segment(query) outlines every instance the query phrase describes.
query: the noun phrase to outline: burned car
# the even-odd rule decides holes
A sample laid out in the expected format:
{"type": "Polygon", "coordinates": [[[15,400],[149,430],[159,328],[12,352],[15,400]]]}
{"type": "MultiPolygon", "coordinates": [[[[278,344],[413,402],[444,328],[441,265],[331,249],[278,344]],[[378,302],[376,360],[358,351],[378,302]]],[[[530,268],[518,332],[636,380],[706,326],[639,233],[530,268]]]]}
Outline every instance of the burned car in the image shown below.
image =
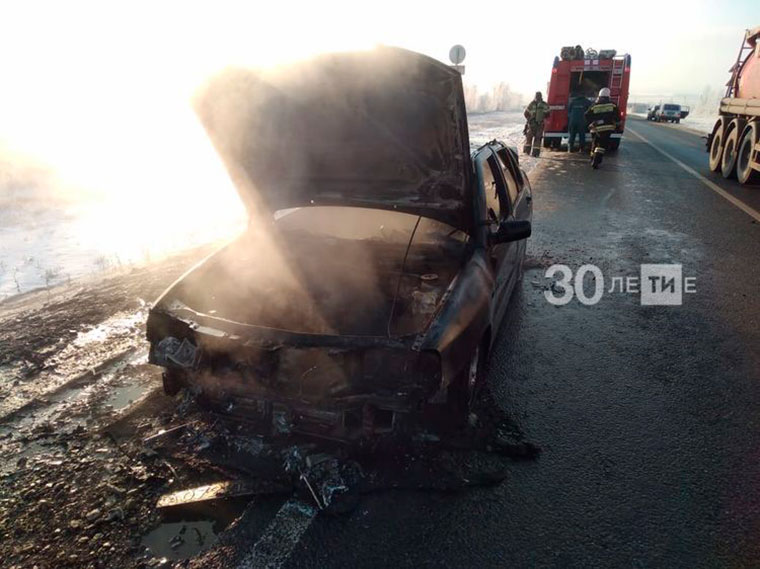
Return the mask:
{"type": "Polygon", "coordinates": [[[530,185],[514,150],[495,140],[471,153],[461,78],[456,70],[425,56],[396,48],[328,55],[273,71],[228,70],[210,81],[196,101],[196,110],[250,212],[249,230],[187,272],[157,300],[150,311],[147,326],[151,362],[164,367],[164,390],[171,395],[186,387],[205,406],[258,424],[268,433],[300,433],[342,441],[364,440],[386,433],[405,433],[422,425],[433,410],[455,422],[467,416],[483,374],[483,367],[516,283],[520,280],[532,213],[530,185]]]}

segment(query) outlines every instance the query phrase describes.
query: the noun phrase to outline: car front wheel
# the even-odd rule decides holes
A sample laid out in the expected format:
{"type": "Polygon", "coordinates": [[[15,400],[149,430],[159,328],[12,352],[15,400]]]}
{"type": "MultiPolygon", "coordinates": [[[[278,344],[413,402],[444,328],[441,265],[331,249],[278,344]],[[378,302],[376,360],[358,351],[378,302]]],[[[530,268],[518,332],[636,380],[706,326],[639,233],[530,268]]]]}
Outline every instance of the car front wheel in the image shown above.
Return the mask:
{"type": "Polygon", "coordinates": [[[456,423],[461,425],[468,421],[480,393],[485,374],[485,351],[482,346],[478,346],[475,350],[468,365],[458,375],[449,386],[448,399],[448,406],[456,423]]]}

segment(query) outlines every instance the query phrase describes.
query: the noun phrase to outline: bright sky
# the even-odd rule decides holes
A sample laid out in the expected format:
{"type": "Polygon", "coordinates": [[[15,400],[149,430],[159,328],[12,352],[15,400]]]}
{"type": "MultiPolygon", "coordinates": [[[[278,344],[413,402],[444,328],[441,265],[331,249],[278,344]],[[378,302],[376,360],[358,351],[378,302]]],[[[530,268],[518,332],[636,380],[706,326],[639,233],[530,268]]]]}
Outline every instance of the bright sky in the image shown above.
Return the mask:
{"type": "Polygon", "coordinates": [[[219,180],[222,171],[217,161],[208,159],[209,147],[187,104],[194,88],[210,73],[230,63],[269,65],[321,51],[367,47],[379,43],[406,47],[446,60],[450,45],[461,42],[468,50],[466,80],[485,88],[503,80],[525,94],[545,88],[552,60],[562,45],[615,49],[632,54],[632,91],[639,93],[698,92],[707,84],[719,89],[725,82],[745,28],[760,25],[758,0],[715,1],[699,0],[616,2],[435,2],[395,1],[221,2],[41,2],[5,1],[0,9],[0,51],[2,82],[0,101],[0,150],[24,153],[53,166],[66,183],[135,196],[150,195],[178,188],[186,195],[204,191],[219,180]]]}

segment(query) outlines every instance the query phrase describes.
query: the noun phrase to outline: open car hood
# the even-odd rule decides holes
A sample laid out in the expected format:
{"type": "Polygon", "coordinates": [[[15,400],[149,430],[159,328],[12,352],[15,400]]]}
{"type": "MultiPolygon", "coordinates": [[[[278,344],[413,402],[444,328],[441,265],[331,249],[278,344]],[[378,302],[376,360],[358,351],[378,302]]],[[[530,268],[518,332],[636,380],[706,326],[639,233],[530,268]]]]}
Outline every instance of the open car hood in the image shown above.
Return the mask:
{"type": "Polygon", "coordinates": [[[469,232],[472,223],[469,142],[461,76],[457,71],[431,58],[402,49],[381,47],[368,51],[325,55],[270,72],[230,69],[212,79],[196,98],[195,108],[212,141],[222,157],[250,213],[310,205],[336,205],[391,209],[433,218],[469,232]]]}

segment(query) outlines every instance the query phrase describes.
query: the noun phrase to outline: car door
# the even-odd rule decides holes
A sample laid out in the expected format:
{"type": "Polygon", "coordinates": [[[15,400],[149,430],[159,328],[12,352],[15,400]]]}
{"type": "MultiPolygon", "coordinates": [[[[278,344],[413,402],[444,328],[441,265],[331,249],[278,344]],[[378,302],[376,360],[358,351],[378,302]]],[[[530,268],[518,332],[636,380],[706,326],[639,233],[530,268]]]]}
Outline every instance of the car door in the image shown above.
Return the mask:
{"type": "MultiPolygon", "coordinates": [[[[497,156],[490,147],[485,147],[476,157],[476,165],[481,185],[485,194],[487,232],[495,233],[498,229],[500,221],[507,219],[509,215],[509,203],[506,186],[501,167],[497,156]]],[[[491,315],[494,331],[498,326],[503,312],[500,308],[511,291],[516,255],[516,248],[513,243],[489,243],[487,245],[487,254],[494,274],[495,284],[492,294],[491,315]]]]}
{"type": "MultiPolygon", "coordinates": [[[[520,168],[518,159],[514,152],[507,147],[501,146],[495,151],[505,184],[508,203],[508,211],[506,219],[532,221],[532,191],[529,181],[520,168]]],[[[506,288],[505,297],[497,308],[497,319],[501,320],[506,309],[512,291],[518,280],[527,245],[527,238],[511,243],[512,247],[510,252],[511,258],[509,262],[511,272],[508,276],[509,282],[506,288]]]]}
{"type": "MultiPolygon", "coordinates": [[[[532,190],[529,181],[520,168],[518,158],[514,151],[506,147],[502,147],[497,151],[497,155],[501,163],[508,190],[508,195],[510,203],[510,213],[514,219],[532,221],[532,190]]],[[[519,241],[524,253],[527,244],[527,240],[519,241]]]]}

